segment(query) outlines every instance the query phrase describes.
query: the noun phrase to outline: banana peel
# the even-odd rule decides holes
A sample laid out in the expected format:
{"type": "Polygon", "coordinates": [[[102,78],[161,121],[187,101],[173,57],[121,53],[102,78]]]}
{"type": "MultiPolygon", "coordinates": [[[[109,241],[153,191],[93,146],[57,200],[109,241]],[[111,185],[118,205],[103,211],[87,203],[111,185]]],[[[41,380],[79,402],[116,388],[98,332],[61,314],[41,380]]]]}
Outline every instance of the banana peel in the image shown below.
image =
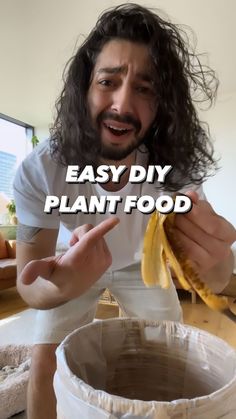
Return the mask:
{"type": "Polygon", "coordinates": [[[199,275],[192,266],[191,262],[186,256],[184,251],[175,236],[173,228],[175,213],[166,214],[162,214],[156,211],[150,216],[144,237],[142,258],[141,263],[141,272],[144,284],[148,287],[158,285],[164,288],[169,288],[171,281],[170,272],[167,265],[169,264],[176,276],[181,286],[186,290],[194,290],[200,297],[211,309],[223,312],[229,308],[228,299],[223,296],[215,295],[211,290],[201,279],[199,275]]]}

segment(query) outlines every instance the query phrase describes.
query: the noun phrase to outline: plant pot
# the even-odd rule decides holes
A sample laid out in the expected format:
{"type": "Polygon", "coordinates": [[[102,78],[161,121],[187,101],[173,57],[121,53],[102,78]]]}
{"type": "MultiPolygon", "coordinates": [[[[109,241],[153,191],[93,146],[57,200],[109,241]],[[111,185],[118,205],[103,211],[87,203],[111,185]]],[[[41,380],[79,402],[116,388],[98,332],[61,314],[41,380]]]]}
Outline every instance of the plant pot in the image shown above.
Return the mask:
{"type": "Polygon", "coordinates": [[[18,220],[17,219],[16,215],[11,215],[10,218],[10,224],[13,225],[17,225],[18,220]]]}

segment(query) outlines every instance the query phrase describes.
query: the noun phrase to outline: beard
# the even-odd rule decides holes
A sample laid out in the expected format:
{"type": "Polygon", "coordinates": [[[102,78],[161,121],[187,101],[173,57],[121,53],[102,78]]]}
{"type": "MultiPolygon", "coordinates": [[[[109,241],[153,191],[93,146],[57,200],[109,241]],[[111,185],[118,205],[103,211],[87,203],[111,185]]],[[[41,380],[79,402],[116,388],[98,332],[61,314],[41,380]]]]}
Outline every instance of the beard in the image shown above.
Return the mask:
{"type": "Polygon", "coordinates": [[[103,144],[101,139],[101,148],[100,157],[104,159],[118,161],[120,161],[124,159],[128,156],[142,144],[144,140],[144,138],[137,138],[132,140],[132,142],[125,147],[121,149],[117,147],[114,145],[107,145],[103,144]]]}
{"type": "Polygon", "coordinates": [[[123,115],[125,116],[118,115],[108,111],[109,112],[104,112],[98,116],[97,121],[97,127],[99,127],[106,119],[132,124],[134,128],[134,138],[127,145],[123,147],[119,147],[115,144],[110,145],[104,144],[100,135],[99,134],[100,139],[101,149],[100,154],[100,158],[117,161],[121,161],[129,155],[138,148],[140,144],[144,142],[144,138],[138,135],[141,129],[141,122],[129,115],[123,115]]]}

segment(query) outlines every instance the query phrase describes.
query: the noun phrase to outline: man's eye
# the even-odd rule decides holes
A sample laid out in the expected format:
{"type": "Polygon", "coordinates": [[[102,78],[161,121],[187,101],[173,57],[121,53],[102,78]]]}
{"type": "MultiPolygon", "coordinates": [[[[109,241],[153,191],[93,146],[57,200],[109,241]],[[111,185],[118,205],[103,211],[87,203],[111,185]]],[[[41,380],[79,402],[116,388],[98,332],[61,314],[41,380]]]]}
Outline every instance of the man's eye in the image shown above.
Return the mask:
{"type": "Polygon", "coordinates": [[[105,80],[101,80],[100,79],[99,84],[105,87],[109,87],[112,86],[112,81],[111,80],[103,79],[105,80]]]}
{"type": "Polygon", "coordinates": [[[147,95],[152,95],[153,93],[152,89],[150,87],[144,86],[138,86],[136,89],[138,93],[144,94],[147,95]]]}

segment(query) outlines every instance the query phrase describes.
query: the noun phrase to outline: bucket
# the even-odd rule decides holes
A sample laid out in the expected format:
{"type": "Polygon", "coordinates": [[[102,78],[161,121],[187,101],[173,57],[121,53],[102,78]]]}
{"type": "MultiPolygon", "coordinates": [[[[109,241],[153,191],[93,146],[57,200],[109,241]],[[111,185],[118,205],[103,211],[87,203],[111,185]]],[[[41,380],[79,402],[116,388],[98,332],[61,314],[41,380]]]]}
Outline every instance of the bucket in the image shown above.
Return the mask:
{"type": "Polygon", "coordinates": [[[56,395],[58,419],[168,419],[188,419],[236,419],[236,351],[224,341],[206,332],[193,327],[170,321],[163,322],[142,320],[135,318],[118,318],[95,322],[77,329],[64,340],[56,350],[57,368],[54,379],[54,387],[56,395]]]}

